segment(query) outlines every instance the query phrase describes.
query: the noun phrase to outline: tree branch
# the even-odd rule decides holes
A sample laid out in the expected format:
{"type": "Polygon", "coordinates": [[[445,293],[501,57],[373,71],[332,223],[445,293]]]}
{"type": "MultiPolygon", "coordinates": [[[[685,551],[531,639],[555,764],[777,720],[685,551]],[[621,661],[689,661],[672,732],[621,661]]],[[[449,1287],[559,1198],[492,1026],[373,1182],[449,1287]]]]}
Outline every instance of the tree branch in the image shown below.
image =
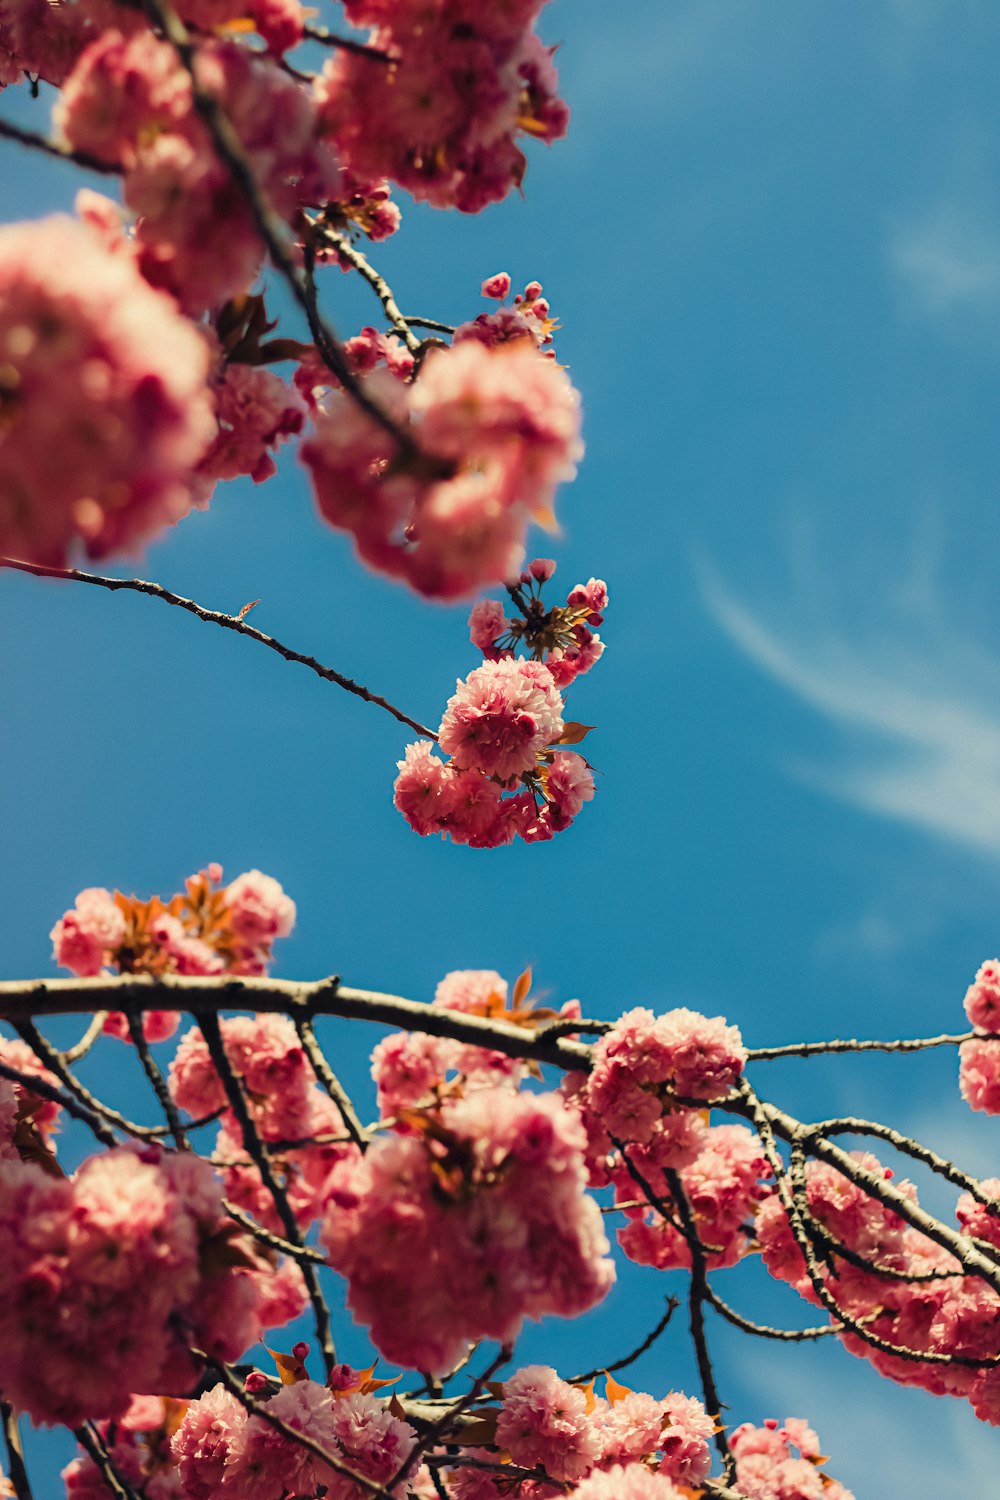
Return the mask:
{"type": "Polygon", "coordinates": [[[121,168],[83,151],[73,150],[41,134],[24,128],[10,121],[0,119],[0,136],[59,160],[105,175],[121,175],[121,168]]]}
{"type": "MultiPolygon", "coordinates": [[[[201,1028],[214,1066],[224,1087],[229,1104],[240,1128],[244,1148],[255,1164],[265,1187],[269,1191],[289,1242],[299,1248],[303,1243],[297,1222],[287,1196],[275,1175],[267,1147],[258,1131],[243,1090],[242,1082],[233,1067],[226,1052],[217,1015],[204,1015],[201,1019],[201,1028]]],[[[317,1335],[328,1376],[337,1362],[330,1326],[330,1314],[318,1282],[315,1266],[308,1259],[298,1262],[313,1309],[317,1335]]]]}
{"type": "Polygon", "coordinates": [[[139,579],[123,579],[89,573],[78,569],[65,569],[43,566],[0,556],[0,567],[6,567],[36,576],[83,583],[115,591],[124,590],[148,595],[187,612],[205,622],[214,624],[256,641],[275,652],[285,660],[303,665],[321,678],[382,709],[423,737],[437,741],[436,732],[402,712],[387,700],[332,668],[323,665],[313,657],[296,651],[234,616],[206,608],[156,583],[139,579]]]}
{"type": "Polygon", "coordinates": [[[551,1040],[502,1020],[488,1019],[383,993],[344,987],[336,977],[313,982],[234,977],[206,978],[171,974],[155,978],[137,975],[103,976],[92,979],[40,979],[24,981],[0,981],[0,1018],[16,1024],[35,1016],[88,1013],[96,1009],[129,1010],[153,1009],[190,1011],[197,1016],[215,1016],[224,1010],[246,1010],[310,1018],[327,1014],[449,1038],[570,1071],[590,1069],[591,1049],[587,1044],[558,1037],[551,1040]]]}
{"type": "Polygon", "coordinates": [[[34,1500],[24,1459],[17,1418],[9,1402],[0,1398],[0,1420],[8,1461],[9,1476],[17,1500],[34,1500]]]}

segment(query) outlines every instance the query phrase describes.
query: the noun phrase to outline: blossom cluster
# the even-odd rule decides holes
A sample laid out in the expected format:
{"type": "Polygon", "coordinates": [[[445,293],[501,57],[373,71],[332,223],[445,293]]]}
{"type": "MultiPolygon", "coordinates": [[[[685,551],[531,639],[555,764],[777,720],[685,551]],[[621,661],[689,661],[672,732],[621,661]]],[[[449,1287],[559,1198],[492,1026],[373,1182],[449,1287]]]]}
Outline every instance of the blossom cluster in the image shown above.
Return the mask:
{"type": "MultiPolygon", "coordinates": [[[[371,1074],[377,1086],[379,1111],[384,1120],[405,1110],[434,1104],[444,1097],[504,1083],[516,1088],[527,1072],[523,1062],[495,1050],[415,1031],[394,1033],[377,1044],[371,1053],[371,1074]]],[[[579,1001],[569,1001],[557,1012],[529,1003],[530,971],[519,977],[509,1009],[507,981],[493,970],[464,970],[448,973],[436,988],[434,1005],[471,1015],[496,1018],[531,1029],[557,1016],[580,1016],[579,1001]]]]}
{"type": "Polygon", "coordinates": [[[504,1383],[495,1430],[495,1447],[509,1453],[514,1463],[526,1468],[538,1468],[555,1483],[578,1483],[595,1469],[610,1470],[613,1466],[641,1462],[653,1464],[676,1485],[697,1486],[707,1478],[712,1463],[709,1445],[715,1426],[701,1402],[676,1391],[661,1399],[622,1387],[608,1376],[606,1397],[597,1397],[592,1388],[569,1384],[548,1366],[528,1366],[504,1383]]]}
{"type": "Polygon", "coordinates": [[[1,0],[0,86],[39,76],[58,87],[52,122],[57,148],[120,177],[123,207],[87,189],[78,196],[78,219],[55,218],[0,233],[0,552],[47,566],[66,566],[80,547],[94,557],[133,551],[210,498],[216,483],[245,474],[258,483],[274,474],[274,450],[314,418],[314,430],[300,447],[325,521],[352,534],[363,562],[435,598],[457,598],[517,574],[530,521],[551,525],[556,487],[573,475],[580,454],[579,397],[550,350],[553,321],[537,281],[507,304],[510,276],[490,276],[483,290],[503,305],[458,327],[452,345],[380,335],[385,368],[374,368],[350,339],[341,354],[270,334],[261,295],[250,294],[270,242],[287,235],[291,264],[352,266],[344,238],[384,239],[400,225],[389,178],[438,203],[476,211],[519,184],[525,161],[513,138],[525,132],[551,141],[566,128],[550,56],[532,28],[544,0],[488,8],[460,0],[385,5],[379,0],[347,0],[348,20],[374,29],[371,48],[339,49],[319,80],[287,64],[282,55],[305,39],[307,14],[297,0],[177,0],[178,17],[192,29],[189,54],[152,28],[141,9],[111,0],[1,0]],[[361,393],[337,388],[344,367],[355,370],[361,393]],[[260,52],[240,36],[252,26],[267,46],[260,52]],[[230,145],[216,150],[213,108],[230,145]],[[291,361],[290,381],[265,366],[291,361]]]}
{"type": "MultiPolygon", "coordinates": [[[[385,1403],[365,1390],[335,1391],[307,1379],[286,1383],[274,1395],[254,1391],[258,1401],[266,1394],[266,1412],[295,1431],[305,1434],[331,1458],[329,1463],[276,1428],[261,1415],[252,1414],[221,1384],[189,1404],[170,1444],[183,1495],[192,1500],[281,1500],[288,1495],[324,1494],[331,1500],[366,1500],[372,1490],[348,1476],[351,1472],[377,1485],[387,1486],[409,1459],[417,1436],[411,1426],[392,1414],[385,1403]]],[[[389,1493],[403,1497],[407,1485],[398,1482],[389,1493]]]]}
{"type": "Polygon", "coordinates": [[[482,1088],[410,1119],[411,1131],[379,1139],[363,1157],[345,1158],[333,1168],[326,1187],[327,1210],[320,1233],[331,1265],[348,1279],[348,1304],[386,1359],[433,1373],[450,1369],[479,1338],[513,1341],[526,1317],[575,1316],[595,1305],[609,1289],[614,1274],[597,1204],[586,1193],[583,1128],[556,1096],[520,1094],[506,1087],[482,1088]]]}
{"type": "MultiPolygon", "coordinates": [[[[964,1275],[956,1258],[877,1199],[866,1188],[825,1163],[811,1161],[805,1171],[805,1203],[825,1249],[809,1270],[778,1197],[765,1200],[757,1211],[755,1230],[766,1268],[814,1304],[821,1301],[813,1280],[819,1277],[843,1315],[859,1326],[840,1335],[846,1348],[870,1361],[882,1374],[901,1383],[968,1399],[980,1419],[1000,1426],[1000,1366],[989,1364],[1000,1357],[1000,1296],[980,1278],[964,1275]],[[864,1342],[865,1331],[905,1352],[897,1354],[864,1342]],[[935,1358],[921,1361],[921,1353],[935,1358]]],[[[969,1194],[962,1195],[957,1208],[958,1220],[966,1232],[1000,1245],[1000,1221],[969,1194]]],[[[870,1153],[851,1153],[859,1170],[876,1181],[894,1175],[870,1153]]],[[[916,1207],[916,1189],[906,1181],[895,1186],[916,1207]]],[[[1000,1179],[982,1183],[985,1196],[1000,1192],[1000,1179]]]]}
{"type": "Polygon", "coordinates": [[[744,1423],[735,1428],[730,1437],[730,1447],[736,1461],[736,1485],[747,1500],[854,1500],[852,1493],[832,1476],[820,1470],[827,1460],[821,1453],[817,1435],[803,1419],[789,1418],[783,1424],[772,1418],[759,1427],[744,1423]]]}
{"type": "Polygon", "coordinates": [[[981,964],[973,983],[967,991],[964,1003],[966,1013],[976,1035],[959,1047],[960,1066],[959,1081],[962,1095],[971,1108],[990,1114],[1000,1114],[1000,1039],[996,1039],[996,1033],[1000,1031],[1000,960],[994,959],[981,964]]]}
{"type": "MultiPolygon", "coordinates": [[[[157,976],[172,973],[196,976],[266,974],[273,957],[273,942],[290,934],[295,922],[295,905],[275,879],[253,869],[221,887],[222,867],[214,862],[185,881],[185,890],[164,902],[156,896],[146,901],[102,888],[89,888],[79,893],[74,906],[57,921],[50,934],[55,962],[81,977],[94,977],[106,971],[157,976]]],[[[144,1030],[147,1041],[164,1041],[177,1029],[176,1013],[155,1010],[144,1016],[144,1030]]],[[[130,1034],[124,1016],[114,1012],[105,1021],[105,1030],[124,1039],[130,1034]]]]}
{"type": "Polygon", "coordinates": [[[421,835],[440,833],[471,847],[499,847],[519,837],[528,842],[547,840],[569,827],[584,804],[594,796],[593,774],[582,754],[558,747],[580,742],[589,727],[565,720],[562,690],[598,659],[604,647],[591,628],[607,605],[607,585],[596,579],[572,589],[566,606],[543,607],[540,586],[552,576],[556,565],[550,559],[535,559],[508,588],[519,615],[509,621],[500,602],[487,599],[472,607],[469,638],[483,651],[485,662],[458,683],[440,724],[438,743],[449,759],[442,762],[425,739],[407,747],[394,788],[394,801],[410,826],[421,835]],[[531,654],[515,656],[517,646],[531,654]]]}
{"type": "Polygon", "coordinates": [[[4,1350],[3,1386],[7,1398],[39,1422],[78,1426],[84,1419],[119,1417],[129,1405],[129,1392],[188,1391],[200,1370],[188,1348],[192,1344],[218,1359],[233,1360],[253,1341],[257,1327],[257,1286],[248,1273],[260,1268],[249,1242],[225,1216],[220,1188],[210,1165],[191,1153],[171,1154],[154,1147],[112,1149],[86,1161],[71,1179],[56,1177],[34,1162],[0,1161],[0,1337],[4,1350]]]}
{"type": "Polygon", "coordinates": [[[475,213],[521,185],[526,160],[516,141],[523,133],[550,142],[565,134],[569,110],[556,93],[557,80],[551,54],[531,27],[545,0],[517,0],[516,4],[484,5],[472,0],[392,0],[345,0],[346,15],[355,25],[372,28],[369,41],[383,59],[340,50],[326,67],[318,89],[322,122],[349,167],[365,177],[391,177],[415,197],[436,205],[475,213]]]}
{"type": "Polygon", "coordinates": [[[315,414],[313,432],[301,447],[321,514],[329,524],[352,535],[358,555],[372,569],[404,580],[423,595],[446,599],[465,597],[482,587],[515,576],[523,563],[525,530],[533,518],[551,526],[555,490],[573,475],[582,450],[579,435],[579,398],[564,370],[541,354],[532,338],[522,337],[492,347],[476,339],[431,349],[409,384],[380,367],[362,378],[363,389],[413,442],[409,453],[344,391],[333,390],[315,414]]]}

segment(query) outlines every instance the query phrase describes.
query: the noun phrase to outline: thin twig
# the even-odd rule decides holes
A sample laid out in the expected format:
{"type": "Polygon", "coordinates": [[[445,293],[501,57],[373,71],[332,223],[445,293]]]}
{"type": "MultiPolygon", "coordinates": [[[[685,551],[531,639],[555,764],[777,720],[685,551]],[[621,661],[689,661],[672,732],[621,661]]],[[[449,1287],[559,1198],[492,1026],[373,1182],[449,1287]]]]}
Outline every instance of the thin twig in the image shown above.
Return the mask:
{"type": "Polygon", "coordinates": [[[178,1110],[162,1073],[153,1056],[145,1035],[142,1013],[126,1016],[130,1036],[144,1071],[167,1120],[170,1132],[178,1150],[191,1150],[178,1110]]]}
{"type": "MultiPolygon", "coordinates": [[[[155,1138],[160,1132],[152,1127],[141,1126],[130,1120],[113,1107],[104,1103],[80,1082],[62,1060],[61,1054],[41,1034],[30,1019],[11,1020],[22,1040],[26,1042],[46,1068],[54,1074],[79,1103],[106,1122],[139,1139],[155,1138]]],[[[117,1144],[109,1134],[101,1137],[108,1146],[117,1144]]]]}
{"type": "Polygon", "coordinates": [[[115,1147],[119,1143],[115,1136],[95,1113],[71,1095],[56,1088],[35,1074],[27,1074],[11,1067],[4,1062],[0,1062],[0,1077],[18,1085],[60,1106],[70,1115],[85,1124],[104,1146],[115,1147]]]}
{"type": "Polygon", "coordinates": [[[327,1257],[320,1251],[310,1246],[293,1243],[265,1228],[231,1201],[227,1199],[222,1201],[226,1213],[244,1228],[255,1238],[272,1249],[297,1260],[304,1260],[323,1265],[327,1264],[327,1257]]]}
{"type": "Polygon", "coordinates": [[[140,1500],[139,1496],[115,1464],[100,1434],[95,1426],[89,1422],[74,1430],[74,1436],[99,1470],[105,1483],[116,1500],[140,1500]]]}
{"type": "Polygon", "coordinates": [[[311,1019],[296,1017],[295,1021],[296,1029],[307,1056],[321,1084],[338,1109],[350,1137],[363,1153],[367,1150],[369,1139],[350,1098],[332,1069],[317,1041],[311,1019]]]}
{"type": "MultiPolygon", "coordinates": [[[[808,1278],[818,1298],[836,1320],[844,1325],[840,1333],[850,1332],[872,1348],[910,1362],[966,1366],[974,1369],[1000,1365],[1000,1356],[982,1360],[930,1351],[921,1351],[891,1342],[874,1333],[839,1304],[829,1288],[817,1259],[804,1219],[800,1197],[790,1184],[788,1172],[776,1147],[769,1108],[764,1107],[745,1080],[743,1090],[752,1110],[757,1133],[772,1171],[783,1210],[805,1265],[808,1278]]],[[[800,1131],[791,1141],[792,1169],[793,1177],[804,1156],[804,1132],[800,1131]]]]}
{"type": "Polygon", "coordinates": [[[398,453],[407,459],[421,456],[411,433],[398,425],[371,395],[353,371],[335,331],[321,315],[300,268],[286,222],[274,211],[247,157],[235,129],[215,96],[202,85],[198,71],[196,41],[168,0],[140,0],[147,15],[172,45],[191,81],[193,107],[207,129],[218,158],[229,171],[243,195],[255,227],[272,262],[305,315],[318,352],[353,401],[390,436],[398,453]]]}
{"type": "MultiPolygon", "coordinates": [[[[244,1093],[242,1083],[231,1063],[225,1048],[217,1015],[206,1015],[201,1018],[201,1027],[214,1067],[221,1080],[232,1111],[240,1127],[244,1148],[255,1164],[265,1187],[271,1196],[289,1243],[302,1246],[301,1234],[287,1195],[275,1176],[268,1150],[257,1129],[244,1093]]],[[[319,1284],[314,1264],[307,1260],[299,1264],[312,1306],[318,1339],[328,1376],[337,1362],[331,1331],[330,1314],[319,1284]]]]}
{"type": "Polygon", "coordinates": [[[10,1403],[0,1397],[0,1419],[8,1462],[9,1477],[17,1500],[34,1500],[25,1464],[17,1418],[10,1403]]]}
{"type": "MultiPolygon", "coordinates": [[[[709,1284],[707,1298],[711,1305],[724,1319],[745,1332],[760,1337],[788,1342],[809,1341],[841,1333],[845,1329],[843,1324],[834,1322],[802,1329],[781,1329],[758,1323],[742,1314],[725,1302],[709,1284]]],[[[866,1318],[871,1318],[879,1314],[867,1314],[866,1318]]]]}
{"type": "Polygon", "coordinates": [[[606,1374],[626,1368],[635,1362],[653,1346],[668,1326],[679,1304],[679,1300],[671,1295],[667,1300],[666,1310],[661,1318],[639,1346],[627,1355],[613,1362],[604,1364],[594,1369],[568,1378],[570,1384],[584,1384],[602,1374],[606,1374]]]}
{"type": "Polygon", "coordinates": [[[35,131],[29,130],[10,121],[0,119],[0,136],[55,158],[94,172],[107,175],[120,175],[122,169],[116,164],[107,162],[86,152],[72,149],[35,131]]]}
{"type": "Polygon", "coordinates": [[[206,608],[156,583],[138,579],[122,579],[93,574],[77,569],[64,569],[33,564],[0,556],[0,565],[37,576],[84,583],[113,591],[124,590],[148,595],[187,612],[205,622],[214,624],[256,641],[274,651],[286,661],[298,663],[308,668],[321,678],[364,700],[381,708],[423,737],[436,740],[437,736],[431,729],[405,714],[387,700],[332,668],[323,665],[313,657],[296,651],[234,616],[206,608]]]}
{"type": "Polygon", "coordinates": [[[853,1134],[870,1136],[885,1141],[901,1153],[909,1156],[969,1193],[995,1216],[1000,1216],[1000,1202],[987,1193],[978,1179],[966,1173],[934,1151],[891,1127],[876,1122],[854,1117],[840,1117],[820,1122],[813,1128],[826,1138],[837,1134],[853,1134]]]}
{"type": "Polygon", "coordinates": [[[357,40],[344,37],[323,27],[308,26],[303,29],[303,36],[305,40],[316,42],[322,45],[360,55],[382,63],[390,63],[394,61],[391,55],[383,50],[357,40]]]}
{"type": "Polygon", "coordinates": [[[401,312],[392,290],[385,279],[347,236],[322,223],[319,230],[323,243],[333,246],[341,260],[352,266],[374,291],[383,309],[386,319],[393,331],[404,343],[410,353],[417,354],[422,346],[422,342],[412,331],[407,320],[401,312]]]}
{"type": "Polygon", "coordinates": [[[890,1040],[846,1039],[796,1043],[773,1047],[753,1048],[748,1050],[748,1061],[760,1061],[791,1057],[805,1057],[874,1051],[883,1052],[913,1052],[944,1046],[956,1046],[975,1037],[983,1039],[999,1039],[984,1033],[968,1031],[960,1034],[943,1034],[932,1037],[890,1040]]]}
{"type": "Polygon", "coordinates": [[[473,1381],[468,1392],[456,1400],[446,1409],[445,1413],[427,1428],[386,1486],[391,1493],[417,1466],[422,1456],[437,1445],[458,1419],[472,1407],[497,1371],[512,1360],[513,1349],[508,1346],[502,1346],[495,1357],[473,1381]]]}
{"type": "Polygon", "coordinates": [[[735,1458],[730,1448],[722,1419],[722,1404],[715,1378],[704,1320],[704,1303],[708,1296],[708,1282],[706,1256],[699,1240],[695,1218],[678,1171],[664,1167],[663,1174],[685,1230],[691,1258],[691,1275],[689,1293],[689,1320],[706,1410],[715,1423],[715,1444],[722,1460],[724,1476],[727,1482],[733,1479],[735,1471],[735,1458]]]}
{"type": "Polygon", "coordinates": [[[103,1032],[104,1023],[108,1013],[104,1011],[98,1011],[93,1017],[85,1032],[78,1042],[71,1047],[62,1051],[61,1055],[65,1063],[70,1064],[74,1063],[88,1054],[103,1032]]]}

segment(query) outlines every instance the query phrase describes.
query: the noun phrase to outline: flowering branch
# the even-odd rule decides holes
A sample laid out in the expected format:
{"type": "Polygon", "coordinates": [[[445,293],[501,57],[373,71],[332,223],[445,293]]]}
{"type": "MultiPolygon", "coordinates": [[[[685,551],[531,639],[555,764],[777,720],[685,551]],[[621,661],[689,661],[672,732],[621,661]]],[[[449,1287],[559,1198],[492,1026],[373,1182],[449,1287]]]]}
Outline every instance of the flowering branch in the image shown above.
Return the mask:
{"type": "Polygon", "coordinates": [[[679,1173],[675,1169],[664,1168],[664,1175],[689,1247],[691,1259],[691,1276],[689,1286],[689,1323],[706,1409],[715,1422],[715,1443],[723,1463],[724,1476],[728,1483],[735,1475],[735,1459],[729,1445],[722,1417],[723,1408],[716,1381],[709,1348],[704,1317],[704,1303],[708,1297],[708,1278],[705,1252],[698,1236],[693,1213],[679,1173]]]}
{"type": "Polygon", "coordinates": [[[78,569],[64,569],[33,564],[10,558],[0,558],[0,567],[6,567],[36,576],[83,583],[114,591],[123,590],[148,595],[187,612],[205,622],[214,624],[256,641],[281,656],[284,660],[304,665],[324,680],[331,682],[352,694],[383,709],[400,722],[424,737],[437,739],[434,732],[398,709],[386,699],[332,668],[323,665],[313,657],[294,650],[235,616],[206,608],[156,583],[139,579],[122,579],[89,573],[78,569]]]}
{"type": "MultiPolygon", "coordinates": [[[[268,1149],[261,1137],[247,1103],[241,1081],[230,1063],[224,1044],[217,1016],[205,1014],[201,1020],[202,1031],[213,1063],[224,1087],[229,1104],[240,1127],[244,1148],[255,1164],[265,1186],[270,1193],[288,1239],[295,1246],[302,1246],[301,1234],[287,1195],[275,1176],[268,1149]]],[[[317,1333],[328,1376],[336,1361],[329,1312],[317,1278],[315,1268],[308,1259],[299,1263],[313,1309],[317,1333]]]]}
{"type": "Polygon", "coordinates": [[[275,213],[245,154],[234,128],[215,97],[203,87],[198,76],[195,40],[168,0],[141,0],[148,17],[171,44],[191,80],[193,106],[206,127],[218,157],[228,169],[243,194],[255,226],[275,266],[305,315],[319,354],[351,398],[391,437],[400,455],[413,457],[418,452],[412,436],[395,422],[371,396],[355,375],[335,332],[321,314],[296,261],[284,221],[275,213]]]}

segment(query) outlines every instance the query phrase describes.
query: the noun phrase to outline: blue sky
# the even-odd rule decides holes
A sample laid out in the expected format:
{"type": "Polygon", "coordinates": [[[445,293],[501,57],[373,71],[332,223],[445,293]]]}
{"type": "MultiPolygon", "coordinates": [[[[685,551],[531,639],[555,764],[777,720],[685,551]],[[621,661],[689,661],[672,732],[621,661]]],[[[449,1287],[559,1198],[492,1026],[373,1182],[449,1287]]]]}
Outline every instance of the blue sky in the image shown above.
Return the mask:
{"type": "MultiPolygon", "coordinates": [[[[425,998],[452,967],[534,968],[540,985],[602,1017],[636,1004],[725,1012],[752,1044],[830,1034],[914,1034],[962,1026],[961,995],[980,961],[1000,948],[1000,630],[996,578],[1000,371],[1000,112],[995,79],[1000,12],[985,0],[852,0],[803,7],[747,0],[636,0],[622,26],[598,0],[554,0],[543,19],[575,117],[565,143],[531,150],[525,195],[472,220],[404,206],[404,230],[377,255],[405,310],[457,322],[480,311],[479,282],[497,269],[541,280],[563,325],[557,346],[583,396],[587,458],[558,503],[557,582],[605,576],[611,588],[604,661],[569,696],[572,716],[599,725],[587,748],[600,773],[598,800],[553,844],[482,853],[416,838],[390,806],[390,786],[407,736],[392,720],[262,651],[148,600],[0,575],[4,974],[50,973],[48,928],[84,885],[167,892],[208,859],[276,874],[299,903],[299,926],[280,967],[425,998]]],[[[253,621],[435,723],[455,682],[475,664],[462,609],[433,608],[356,568],[346,543],[316,519],[302,474],[290,459],[271,485],[232,485],[134,564],[121,565],[226,611],[260,597],[253,621]]],[[[997,1438],[960,1405],[891,1387],[839,1349],[754,1348],[719,1329],[720,1382],[734,1419],[808,1415],[859,1500],[904,1492],[913,1500],[978,1490],[997,1467],[997,1438]]],[[[950,1057],[762,1066],[758,1086],[799,1112],[851,1111],[897,1121],[984,1173],[997,1172],[1000,1127],[963,1111],[950,1057]]],[[[614,1357],[650,1324],[672,1279],[629,1271],[604,1309],[579,1327],[534,1330],[523,1352],[571,1371],[614,1357]]],[[[0,143],[6,217],[34,216],[69,203],[74,176],[0,143]]],[[[679,1328],[636,1369],[636,1383],[655,1392],[694,1382],[679,1328]]],[[[731,1301],[793,1321],[803,1311],[743,1267],[719,1286],[731,1301]]],[[[341,332],[374,320],[378,308],[349,278],[330,271],[323,295],[341,332]]],[[[4,115],[44,123],[46,105],[7,93],[4,115]]],[[[364,1061],[342,1028],[333,1043],[363,1088],[364,1061]]]]}

